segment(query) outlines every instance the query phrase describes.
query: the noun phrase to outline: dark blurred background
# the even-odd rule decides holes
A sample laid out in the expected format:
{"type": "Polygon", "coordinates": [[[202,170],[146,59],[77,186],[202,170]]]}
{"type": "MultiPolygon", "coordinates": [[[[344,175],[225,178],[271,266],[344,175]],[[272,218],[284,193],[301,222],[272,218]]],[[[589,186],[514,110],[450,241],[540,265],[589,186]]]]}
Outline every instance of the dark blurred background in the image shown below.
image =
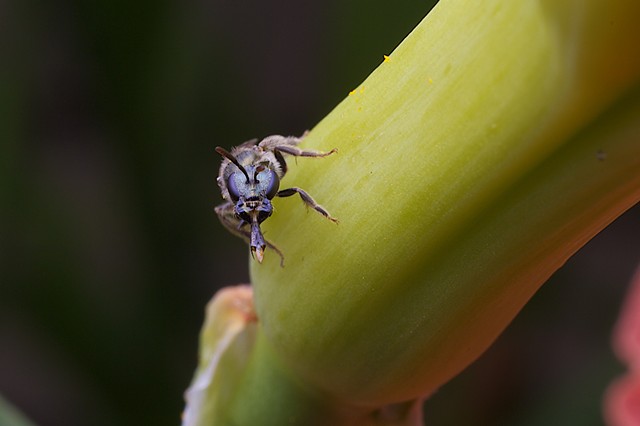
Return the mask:
{"type": "MultiPolygon", "coordinates": [[[[369,74],[429,10],[434,2],[332,1],[306,3],[298,1],[142,0],[135,2],[120,0],[72,1],[0,0],[0,393],[39,425],[178,425],[185,391],[195,368],[198,338],[204,307],[218,287],[248,281],[246,245],[223,230],[212,209],[221,200],[215,181],[220,160],[213,149],[217,144],[228,147],[248,139],[274,133],[299,134],[312,127],[369,74]]],[[[622,370],[609,349],[609,333],[626,286],[640,257],[640,209],[634,208],[594,240],[546,285],[498,342],[482,359],[429,400],[425,414],[428,425],[600,424],[600,396],[609,380],[622,370]]]]}

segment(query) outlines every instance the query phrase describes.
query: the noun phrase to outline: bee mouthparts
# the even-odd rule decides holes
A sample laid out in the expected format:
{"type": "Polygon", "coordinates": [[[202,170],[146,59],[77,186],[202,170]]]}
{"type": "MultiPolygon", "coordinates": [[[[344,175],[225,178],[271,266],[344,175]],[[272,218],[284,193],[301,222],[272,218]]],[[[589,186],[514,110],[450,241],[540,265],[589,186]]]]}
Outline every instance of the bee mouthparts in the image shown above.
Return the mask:
{"type": "Polygon", "coordinates": [[[258,222],[253,222],[251,225],[251,233],[250,244],[252,257],[254,257],[261,264],[264,256],[264,252],[266,245],[259,226],[258,222]]]}
{"type": "Polygon", "coordinates": [[[260,263],[262,263],[264,256],[264,248],[266,247],[262,246],[264,247],[251,247],[251,251],[252,257],[253,257],[260,263]]]}

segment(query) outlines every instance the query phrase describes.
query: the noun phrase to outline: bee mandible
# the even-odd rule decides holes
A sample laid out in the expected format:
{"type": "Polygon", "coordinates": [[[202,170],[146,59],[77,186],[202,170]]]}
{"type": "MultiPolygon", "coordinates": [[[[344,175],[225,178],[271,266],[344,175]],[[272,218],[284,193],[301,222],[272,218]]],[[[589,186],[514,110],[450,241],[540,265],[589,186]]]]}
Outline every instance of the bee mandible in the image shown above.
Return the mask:
{"type": "Polygon", "coordinates": [[[258,262],[262,263],[265,248],[268,247],[280,255],[282,267],[285,259],[281,251],[272,243],[264,239],[260,226],[262,222],[272,215],[273,211],[271,200],[275,197],[287,197],[298,194],[305,204],[335,223],[339,222],[333,217],[306,192],[302,188],[295,187],[279,190],[280,181],[287,172],[287,165],[284,156],[289,155],[296,157],[325,157],[338,151],[335,148],[328,152],[303,150],[297,147],[306,133],[301,137],[273,135],[260,140],[252,139],[229,151],[217,146],[216,151],[224,158],[219,171],[217,182],[221,190],[224,203],[214,208],[221,222],[229,231],[249,242],[251,254],[258,262]]]}

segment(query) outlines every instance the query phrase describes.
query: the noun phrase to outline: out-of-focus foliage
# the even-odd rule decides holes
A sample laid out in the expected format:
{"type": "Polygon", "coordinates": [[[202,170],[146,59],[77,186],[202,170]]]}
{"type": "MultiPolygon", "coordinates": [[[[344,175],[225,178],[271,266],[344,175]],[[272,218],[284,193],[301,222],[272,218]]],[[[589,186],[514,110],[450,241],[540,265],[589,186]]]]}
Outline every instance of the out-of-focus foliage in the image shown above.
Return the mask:
{"type": "MultiPolygon", "coordinates": [[[[0,4],[0,284],[0,393],[39,425],[173,425],[179,422],[183,394],[196,366],[197,340],[207,301],[218,287],[247,281],[247,247],[220,226],[212,209],[220,200],[215,181],[219,159],[212,149],[272,133],[298,134],[311,127],[363,79],[426,13],[429,6],[416,1],[399,4],[381,1],[322,2],[122,1],[10,1],[0,4]]],[[[634,264],[638,261],[639,211],[636,207],[595,240],[541,291],[500,341],[474,367],[437,393],[425,408],[430,424],[526,424],[544,424],[551,417],[555,423],[598,424],[599,392],[618,368],[608,348],[608,332],[634,264]]]]}
{"type": "Polygon", "coordinates": [[[32,425],[21,413],[0,397],[0,424],[4,426],[30,426],[32,425]]]}

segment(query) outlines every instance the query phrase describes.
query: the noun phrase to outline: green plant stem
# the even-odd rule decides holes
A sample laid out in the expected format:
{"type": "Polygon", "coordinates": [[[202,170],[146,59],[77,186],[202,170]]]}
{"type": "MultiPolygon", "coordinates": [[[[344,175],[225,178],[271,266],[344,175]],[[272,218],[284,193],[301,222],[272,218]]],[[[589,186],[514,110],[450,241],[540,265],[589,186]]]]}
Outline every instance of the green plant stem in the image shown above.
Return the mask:
{"type": "Polygon", "coordinates": [[[338,226],[291,200],[275,200],[276,214],[262,225],[266,236],[284,252],[286,267],[280,268],[278,256],[267,251],[264,264],[251,263],[259,337],[228,413],[228,424],[249,425],[261,418],[300,424],[369,425],[390,412],[398,415],[379,424],[417,424],[420,420],[410,408],[474,361],[495,339],[544,281],[586,242],[620,214],[640,200],[640,43],[640,2],[620,0],[610,2],[530,0],[516,2],[443,0],[372,75],[315,127],[303,143],[305,148],[326,150],[337,147],[340,154],[321,159],[301,159],[288,173],[282,185],[302,187],[341,221],[338,226]]]}
{"type": "Polygon", "coordinates": [[[443,1],[361,86],[311,132],[306,146],[322,149],[339,148],[338,156],[303,163],[286,177],[308,191],[342,221],[337,227],[285,200],[277,203],[278,214],[264,226],[267,234],[285,253],[287,265],[283,270],[275,258],[262,265],[252,264],[252,278],[256,291],[256,306],[263,330],[284,364],[307,383],[359,404],[381,404],[406,400],[432,392],[480,355],[542,283],[592,236],[640,199],[637,88],[640,72],[640,45],[628,41],[640,32],[632,17],[640,17],[640,5],[625,0],[605,8],[598,3],[504,2],[471,2],[443,1]],[[604,60],[614,72],[598,74],[584,65],[604,60]],[[602,16],[616,23],[605,33],[597,24],[602,16]],[[595,43],[591,30],[602,35],[595,43]]]}

